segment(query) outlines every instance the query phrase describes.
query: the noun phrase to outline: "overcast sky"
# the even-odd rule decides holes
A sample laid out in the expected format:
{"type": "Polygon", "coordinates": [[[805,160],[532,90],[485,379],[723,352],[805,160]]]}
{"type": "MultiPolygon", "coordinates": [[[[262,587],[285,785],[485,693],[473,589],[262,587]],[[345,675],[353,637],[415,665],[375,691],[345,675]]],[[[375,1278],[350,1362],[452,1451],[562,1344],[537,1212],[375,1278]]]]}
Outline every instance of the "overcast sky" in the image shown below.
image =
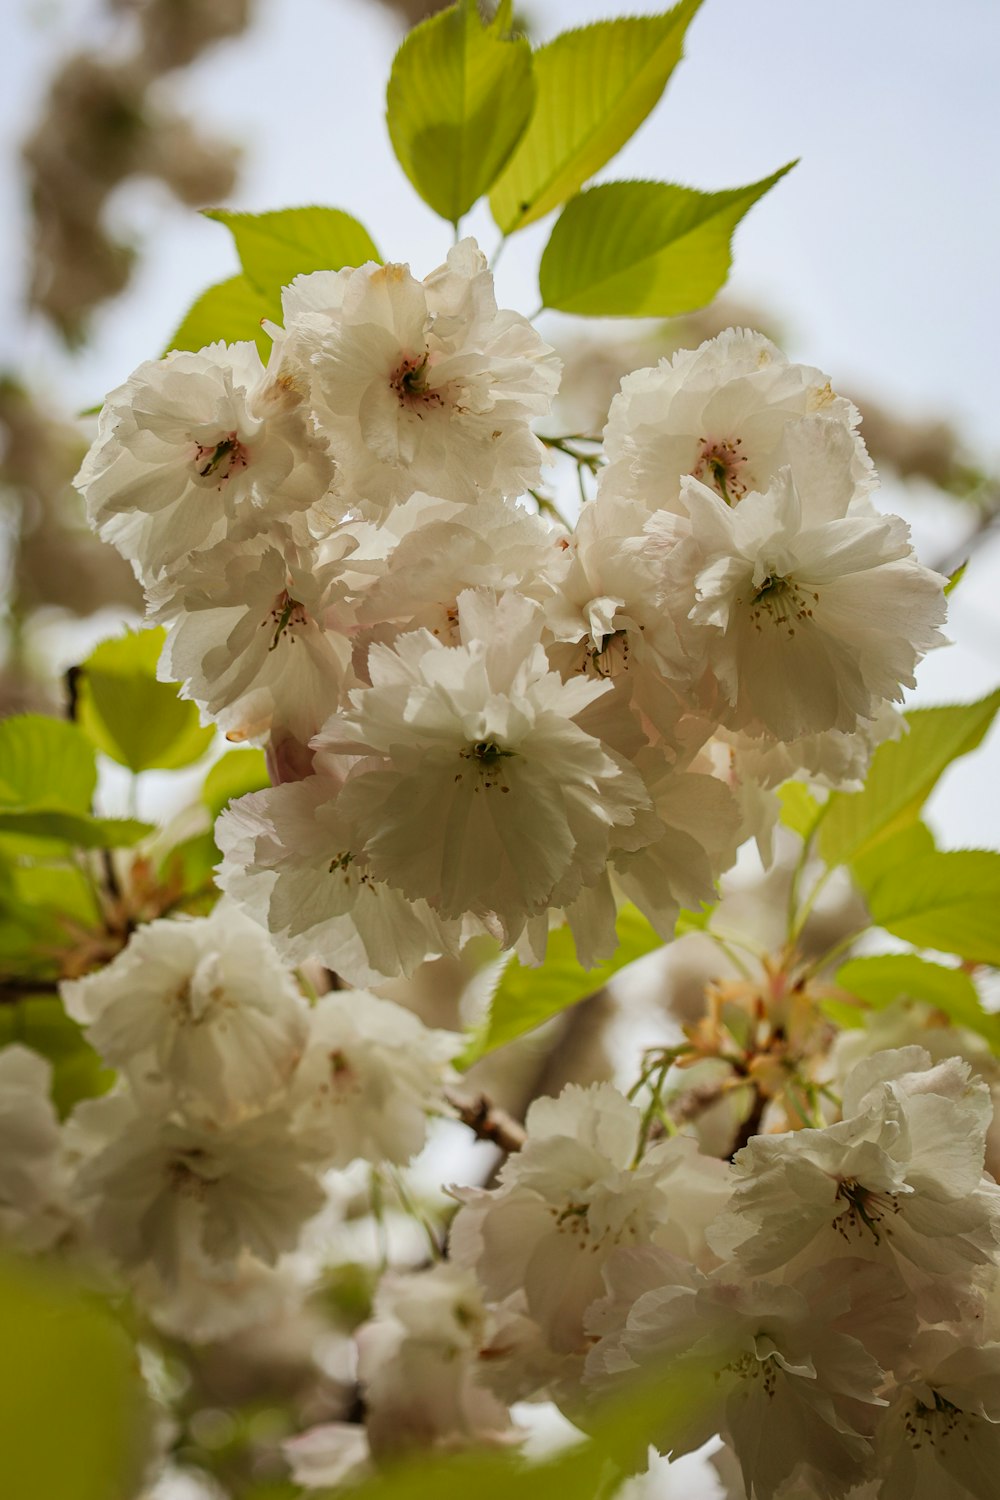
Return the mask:
{"type": "MultiPolygon", "coordinates": [[[[654,177],[712,190],[753,182],[797,155],[801,164],[752,211],[737,233],[732,293],[769,308],[785,332],[787,352],[826,369],[838,385],[894,402],[913,416],[949,417],[966,434],[978,461],[1000,470],[997,245],[1000,241],[1000,138],[996,109],[1000,21],[998,0],[841,0],[836,6],[807,0],[706,0],[666,97],[604,177],[654,177]]],[[[421,276],[442,259],[452,232],[420,204],[391,156],[383,118],[383,87],[400,33],[394,14],[373,0],[257,0],[257,23],[246,36],[219,46],[170,84],[177,102],[246,148],[245,169],[230,206],[259,210],[316,201],[348,209],[365,222],[386,258],[408,260],[421,276]]],[[[21,312],[24,218],[15,144],[39,110],[48,78],[65,50],[115,43],[97,0],[4,0],[6,68],[0,111],[4,166],[0,181],[0,363],[26,371],[69,407],[90,405],[142,360],[155,355],[194,295],[237,268],[226,231],[177,206],[156,184],[134,184],[115,203],[115,212],[143,246],[140,270],[128,294],[97,318],[93,343],[73,360],[21,312]]],[[[922,669],[919,696],[933,702],[983,692],[1000,678],[1000,546],[981,556],[955,596],[951,632],[957,647],[933,656],[922,669]]],[[[994,749],[962,792],[946,788],[937,813],[953,841],[1000,841],[999,750],[994,749]]],[[[658,8],[649,0],[524,0],[537,40],[589,19],[658,8]]],[[[529,313],[537,302],[536,266],[547,223],[512,240],[497,271],[500,299],[529,313]]],[[[927,556],[946,540],[948,516],[919,496],[907,511],[927,556]]],[[[476,211],[467,224],[490,252],[497,238],[487,213],[476,211]]],[[[558,315],[546,315],[550,334],[568,323],[558,315]]]]}

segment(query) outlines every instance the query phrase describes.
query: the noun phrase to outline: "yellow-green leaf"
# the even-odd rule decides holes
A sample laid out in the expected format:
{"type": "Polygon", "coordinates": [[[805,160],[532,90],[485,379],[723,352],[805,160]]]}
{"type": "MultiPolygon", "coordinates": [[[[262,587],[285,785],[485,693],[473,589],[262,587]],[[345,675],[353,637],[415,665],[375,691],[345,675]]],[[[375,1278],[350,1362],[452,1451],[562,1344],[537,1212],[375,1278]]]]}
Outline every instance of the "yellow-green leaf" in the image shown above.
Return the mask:
{"type": "Polygon", "coordinates": [[[1000,1017],[984,1011],[972,979],[962,969],[931,962],[911,953],[869,956],[853,959],[844,964],[837,973],[837,983],[843,989],[857,996],[878,1010],[901,999],[925,1003],[944,1013],[952,1023],[982,1035],[995,1047],[1000,1043],[1000,1017]]]}
{"type": "Polygon", "coordinates": [[[641,181],[607,183],[587,190],[570,200],[557,221],[542,256],[539,277],[544,307],[589,316],[673,316],[692,311],[710,301],[725,282],[731,265],[731,234],[746,212],[791,168],[794,162],[756,184],[717,193],[706,193],[666,183],[641,181]]]}
{"type": "Polygon", "coordinates": [[[483,26],[475,0],[460,1],[412,29],[395,56],[387,91],[387,124],[397,159],[416,190],[435,212],[454,224],[490,188],[514,151],[531,115],[535,94],[530,45],[525,39],[506,35],[503,7],[491,24],[483,26]]]}
{"type": "Polygon", "coordinates": [[[967,961],[1000,965],[1000,853],[977,850],[938,852],[923,856],[886,873],[868,893],[868,908],[875,924],[916,947],[951,953],[967,961]]]}
{"type": "Polygon", "coordinates": [[[280,322],[280,290],[300,274],[358,266],[380,259],[378,250],[364,226],[351,215],[334,207],[306,206],[256,214],[215,209],[205,211],[207,217],[225,225],[232,234],[245,278],[270,309],[266,315],[280,322]]]}
{"type": "Polygon", "coordinates": [[[216,731],[210,726],[202,727],[195,704],[179,699],[177,685],[158,681],[156,671],[165,633],[162,628],[129,632],[99,645],[80,669],[78,681],[78,721],[97,748],[136,773],[150,769],[177,769],[197,761],[207,751],[216,731]]]}
{"type": "Polygon", "coordinates": [[[682,53],[686,30],[702,0],[686,0],[665,14],[615,18],[563,33],[536,51],[534,58],[537,98],[532,119],[509,163],[490,194],[490,206],[496,222],[505,234],[518,230],[562,204],[619,151],[657,103],[682,53]]]}
{"type": "Polygon", "coordinates": [[[267,770],[264,752],[257,749],[235,749],[225,753],[208,771],[202,790],[202,799],[215,820],[229,802],[246,794],[267,788],[271,785],[267,770]]]}
{"type": "Polygon", "coordinates": [[[263,360],[267,359],[272,342],[261,326],[262,319],[280,319],[280,299],[276,294],[270,298],[264,296],[242,273],[211,287],[197,298],[166,345],[166,352],[173,350],[197,351],[219,340],[227,342],[255,341],[263,360]]]}
{"type": "Polygon", "coordinates": [[[809,838],[815,830],[824,806],[802,782],[791,780],[779,786],[777,794],[781,805],[780,820],[782,824],[798,834],[804,840],[809,838]]]}
{"type": "Polygon", "coordinates": [[[899,739],[882,744],[876,752],[861,792],[833,794],[829,799],[819,839],[820,854],[830,866],[859,860],[877,845],[917,819],[924,804],[943,772],[953,761],[975,749],[981,742],[1000,707],[1000,689],[975,703],[910,711],[905,717],[910,731],[899,739]]]}
{"type": "Polygon", "coordinates": [[[52,1099],[61,1119],[81,1100],[103,1094],[114,1082],[115,1075],[85,1039],[81,1027],[67,1015],[59,998],[55,996],[26,995],[21,1001],[0,1007],[0,1047],[13,1043],[21,1043],[46,1058],[52,1065],[52,1099]]]}
{"type": "Polygon", "coordinates": [[[0,1357],[0,1468],[3,1495],[11,1500],[125,1500],[136,1492],[146,1448],[144,1397],[136,1352],[121,1328],[95,1298],[53,1268],[6,1260],[0,1263],[0,1325],[3,1329],[3,1351],[0,1357]]]}
{"type": "Polygon", "coordinates": [[[0,812],[59,811],[88,814],[96,785],[97,773],[93,749],[80,729],[74,724],[47,716],[31,714],[10,717],[0,722],[0,812]]]}
{"type": "Polygon", "coordinates": [[[578,962],[571,930],[565,926],[550,933],[544,962],[536,968],[522,964],[512,956],[495,992],[483,1034],[472,1043],[463,1060],[467,1066],[480,1057],[530,1031],[601,988],[619,970],[662,945],[662,939],[638,909],[628,903],[620,910],[617,923],[618,946],[611,957],[588,971],[578,962]]]}

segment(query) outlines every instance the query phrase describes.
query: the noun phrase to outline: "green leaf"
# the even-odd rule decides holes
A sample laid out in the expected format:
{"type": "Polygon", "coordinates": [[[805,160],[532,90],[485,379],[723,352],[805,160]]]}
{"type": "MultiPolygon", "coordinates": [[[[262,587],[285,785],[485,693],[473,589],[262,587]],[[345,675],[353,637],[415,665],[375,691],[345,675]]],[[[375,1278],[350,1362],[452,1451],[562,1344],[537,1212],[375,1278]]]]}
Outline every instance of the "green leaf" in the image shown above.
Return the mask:
{"type": "Polygon", "coordinates": [[[563,203],[618,152],[657,103],[682,53],[686,30],[702,0],[686,0],[665,14],[617,18],[563,33],[534,53],[537,99],[532,119],[512,158],[489,197],[494,219],[505,235],[518,230],[563,203]]]}
{"type": "Polygon", "coordinates": [[[97,773],[94,752],[86,737],[77,726],[65,721],[40,715],[12,716],[0,722],[0,811],[63,810],[72,813],[88,813],[96,787],[97,773]]]}
{"type": "Polygon", "coordinates": [[[115,1076],[85,1039],[81,1028],[67,1015],[58,996],[28,996],[22,1000],[0,1007],[0,1047],[17,1042],[29,1047],[49,1060],[53,1067],[52,1098],[60,1117],[64,1118],[79,1101],[105,1093],[114,1082],[115,1076]]]}
{"type": "Polygon", "coordinates": [[[268,317],[281,321],[280,290],[298,275],[321,270],[338,270],[380,260],[379,252],[364,226],[354,216],[333,207],[307,206],[255,214],[214,209],[204,211],[205,216],[226,226],[232,233],[246,280],[266,304],[268,317]]]}
{"type": "Polygon", "coordinates": [[[271,347],[271,340],[261,327],[262,320],[280,318],[280,300],[277,296],[265,297],[242,273],[210,287],[196,299],[167,343],[165,351],[180,350],[197,351],[219,340],[227,342],[254,341],[263,360],[267,360],[271,347]]]}
{"type": "Polygon", "coordinates": [[[935,844],[933,836],[926,824],[918,820],[878,843],[850,863],[850,872],[861,891],[866,894],[885,874],[914,859],[934,852],[935,844]]]}
{"type": "Polygon", "coordinates": [[[571,199],[557,221],[542,256],[539,277],[544,307],[588,316],[676,316],[707,304],[726,281],[731,263],[730,243],[733,231],[746,212],[795,164],[791,163],[762,181],[742,188],[709,194],[667,183],[643,181],[614,182],[591,188],[571,199]]]}
{"type": "Polygon", "coordinates": [[[979,746],[1000,707],[1000,689],[975,703],[910,711],[906,716],[910,731],[898,740],[886,742],[877,749],[861,792],[832,794],[829,800],[819,839],[820,854],[830,866],[857,861],[880,842],[916,820],[926,800],[943,772],[954,760],[979,746]]]}
{"type": "MultiPolygon", "coordinates": [[[[24,865],[18,864],[8,870],[9,886],[0,907],[0,964],[7,975],[14,977],[52,977],[62,971],[60,956],[75,941],[74,934],[91,930],[102,921],[92,888],[82,872],[73,865],[47,864],[24,865]]],[[[8,835],[0,835],[0,843],[6,846],[13,842],[8,835]]]]}
{"type": "Polygon", "coordinates": [[[196,762],[207,750],[215,735],[213,726],[202,727],[195,704],[179,699],[177,685],[157,681],[156,670],[165,634],[162,628],[132,632],[101,643],[81,667],[78,682],[78,720],[94,744],[107,755],[136,773],[151,769],[177,769],[196,762]]]}
{"type": "Polygon", "coordinates": [[[925,1003],[944,1013],[954,1025],[963,1027],[985,1037],[995,1048],[1000,1042],[1000,1017],[984,1011],[972,979],[961,969],[930,962],[914,954],[890,954],[851,959],[841,967],[837,975],[838,986],[862,999],[875,1009],[882,1009],[902,998],[925,1003]]]}
{"type": "Polygon", "coordinates": [[[395,154],[414,188],[436,213],[454,224],[491,187],[513,152],[531,116],[535,95],[530,44],[525,39],[505,36],[503,7],[491,25],[483,26],[475,0],[460,1],[411,30],[394,59],[387,92],[387,123],[395,154]]]}
{"type": "Polygon", "coordinates": [[[0,1266],[0,1322],[5,1340],[0,1368],[3,1494],[15,1500],[125,1500],[139,1485],[143,1453],[144,1400],[137,1353],[123,1331],[96,1299],[53,1268],[6,1260],[0,1266]]]}
{"type": "Polygon", "coordinates": [[[268,788],[271,784],[267,771],[265,753],[257,749],[236,749],[227,752],[216,761],[209,770],[202,788],[201,798],[209,810],[214,821],[230,801],[249,793],[268,788]]]}
{"type": "Polygon", "coordinates": [[[61,810],[34,809],[22,811],[0,810],[0,832],[11,833],[37,840],[94,849],[129,847],[156,830],[155,825],[128,818],[100,818],[87,814],[66,813],[61,810]]]}
{"type": "Polygon", "coordinates": [[[825,807],[802,782],[791,780],[778,787],[777,794],[781,805],[780,820],[782,824],[800,835],[803,840],[807,840],[813,833],[825,807]]]}
{"type": "Polygon", "coordinates": [[[965,573],[968,566],[968,560],[957,567],[949,576],[943,590],[945,597],[949,597],[961,581],[965,573]]]}
{"type": "Polygon", "coordinates": [[[549,934],[546,956],[541,966],[529,967],[512,957],[495,992],[483,1034],[471,1044],[462,1061],[466,1065],[530,1031],[600,989],[615,972],[664,944],[657,932],[633,905],[624,905],[617,920],[618,946],[611,958],[589,970],[583,968],[575,956],[575,947],[570,928],[562,927],[549,934]]]}
{"type": "Polygon", "coordinates": [[[979,850],[938,852],[920,857],[885,874],[868,893],[868,906],[874,923],[914,946],[952,953],[968,961],[1000,965],[1000,853],[979,850]]]}

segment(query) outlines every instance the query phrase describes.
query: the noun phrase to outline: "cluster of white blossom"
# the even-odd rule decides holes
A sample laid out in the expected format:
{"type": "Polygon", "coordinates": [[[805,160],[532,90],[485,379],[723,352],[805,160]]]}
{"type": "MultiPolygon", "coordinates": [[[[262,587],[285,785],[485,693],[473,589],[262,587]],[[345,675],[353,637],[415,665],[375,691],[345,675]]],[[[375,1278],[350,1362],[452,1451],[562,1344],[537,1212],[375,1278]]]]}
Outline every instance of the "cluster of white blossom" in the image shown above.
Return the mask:
{"type": "Polygon", "coordinates": [[[699,1398],[679,1416],[667,1403],[654,1441],[665,1454],[683,1455],[721,1432],[739,1459],[745,1493],[755,1497],[868,1495],[884,1500],[993,1494],[999,1449],[1000,1190],[983,1169],[985,1134],[993,1111],[988,1090],[958,1058],[935,1064],[922,1048],[911,1046],[865,1058],[846,1077],[837,1123],[753,1138],[730,1165],[699,1155],[692,1140],[679,1135],[640,1150],[641,1111],[608,1085],[577,1088],[531,1106],[524,1150],[509,1159],[492,1191],[466,1191],[450,1237],[453,1259],[474,1272],[495,1325],[478,1378],[508,1401],[553,1396],[574,1416],[596,1395],[687,1370],[699,1398]]]}
{"type": "Polygon", "coordinates": [[[61,986],[64,1006],[101,1058],[118,1072],[112,1092],[79,1103],[61,1128],[49,1099],[51,1066],[28,1048],[10,1047],[0,1053],[0,1228],[4,1241],[32,1251],[60,1245],[127,1277],[154,1316],[192,1336],[216,1323],[226,1298],[244,1296],[262,1270],[299,1245],[302,1228],[327,1202],[323,1174],[356,1162],[405,1164],[423,1149],[429,1114],[449,1114],[444,1088],[460,1038],[425,1027],[412,1013],[386,999],[356,991],[331,991],[310,1005],[260,927],[223,899],[208,918],[159,919],[138,929],[118,957],[100,971],[61,986]]]}
{"type": "MultiPolygon", "coordinates": [[[[265,744],[272,787],[234,802],[217,823],[224,897],[210,917],[153,921],[104,970],[63,985],[66,1008],[118,1077],[111,1094],[79,1104],[62,1129],[45,1100],[45,1065],[10,1048],[0,1070],[0,1139],[21,1119],[23,1138],[0,1173],[0,1229],[27,1246],[76,1235],[127,1278],[161,1325],[189,1337],[225,1326],[227,1304],[252,1309],[266,1275],[325,1203],[324,1173],[355,1163],[406,1165],[424,1146],[428,1113],[447,1113],[444,1088],[459,1042],[370,991],[486,933],[531,961],[544,957],[550,924],[567,922],[585,966],[613,951],[618,903],[628,897],[668,941],[679,909],[705,900],[747,836],[767,849],[779,783],[796,774],[836,787],[857,784],[877,743],[904,729],[896,705],[944,620],[943,580],[916,562],[904,524],[875,510],[875,477],[852,405],[758,334],[735,330],[626,378],[610,409],[596,485],[574,528],[550,519],[541,488],[546,451],[568,442],[535,435],[558,389],[559,361],[524,317],[498,308],[484,256],[466,239],[422,282],[398,264],[301,275],[286,290],[266,366],[253,344],[217,345],[144,365],[109,399],[78,481],[94,525],[131,563],[167,639],[160,668],[233,740],[265,744]],[[288,966],[316,961],[357,987],[308,1002],[288,966]]],[[[685,1454],[720,1432],[741,1466],[736,1485],[758,1499],[988,1495],[1000,1448],[1000,1191],[984,1168],[991,1088],[957,1057],[933,1057],[905,1032],[827,1057],[842,1102],[798,1129],[775,1117],[728,1161],[707,1154],[696,1122],[657,1138],[653,1118],[607,1082],[536,1100],[492,1187],[458,1188],[445,1261],[384,1276],[356,1339],[355,1379],[366,1421],[324,1422],[285,1445],[297,1482],[318,1488],[352,1481],[410,1448],[516,1443],[513,1402],[551,1400],[585,1425],[592,1402],[668,1368],[702,1394],[650,1433],[662,1453],[685,1454]]]]}
{"type": "Polygon", "coordinates": [[[857,430],[858,415],[818,371],[790,363],[761,335],[737,330],[626,378],[610,412],[597,488],[572,531],[530,509],[547,451],[531,426],[551,409],[560,363],[524,317],[498,308],[484,256],[466,239],[422,282],[398,263],[299,276],[287,289],[266,368],[252,344],[220,345],[143,365],[109,400],[78,480],[94,524],[135,566],[154,618],[169,629],[161,668],[233,739],[267,743],[273,788],[240,800],[219,822],[223,887],[271,933],[287,960],[316,956],[356,985],[410,972],[427,957],[455,952],[477,931],[540,958],[551,920],[568,920],[587,965],[614,949],[617,897],[627,895],[669,940],[679,906],[697,906],[749,833],[766,842],[777,783],[798,770],[843,786],[861,774],[875,742],[899,729],[895,705],[944,618],[942,580],[915,561],[904,524],[873,509],[874,473],[857,430]]]}

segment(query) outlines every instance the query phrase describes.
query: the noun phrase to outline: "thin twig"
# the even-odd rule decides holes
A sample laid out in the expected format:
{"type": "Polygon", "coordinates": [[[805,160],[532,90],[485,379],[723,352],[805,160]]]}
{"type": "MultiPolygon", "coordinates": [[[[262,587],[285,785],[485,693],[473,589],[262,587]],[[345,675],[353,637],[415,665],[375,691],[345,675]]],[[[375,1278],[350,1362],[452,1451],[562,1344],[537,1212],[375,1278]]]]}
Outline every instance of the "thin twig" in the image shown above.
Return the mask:
{"type": "Polygon", "coordinates": [[[510,1114],[493,1104],[483,1093],[472,1098],[448,1091],[445,1096],[456,1112],[459,1119],[471,1130],[477,1138],[491,1142],[508,1154],[519,1151],[525,1142],[527,1132],[510,1114]]]}

